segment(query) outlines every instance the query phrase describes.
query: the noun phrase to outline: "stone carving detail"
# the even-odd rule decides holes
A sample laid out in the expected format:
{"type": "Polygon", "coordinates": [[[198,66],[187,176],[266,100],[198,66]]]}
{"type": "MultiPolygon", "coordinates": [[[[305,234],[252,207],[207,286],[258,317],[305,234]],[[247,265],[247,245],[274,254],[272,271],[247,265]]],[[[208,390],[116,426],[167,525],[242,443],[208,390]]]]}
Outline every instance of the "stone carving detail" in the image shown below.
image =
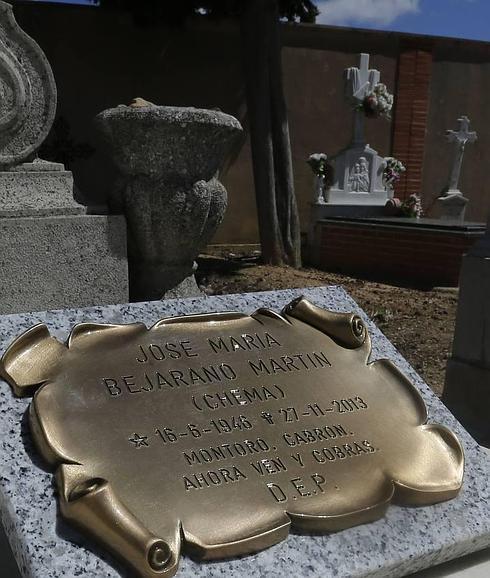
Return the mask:
{"type": "Polygon", "coordinates": [[[453,160],[449,182],[448,193],[455,192],[460,192],[458,187],[465,146],[466,144],[475,142],[477,138],[477,133],[474,131],[469,131],[469,127],[470,121],[468,117],[462,116],[458,121],[459,127],[457,131],[453,130],[446,130],[446,137],[449,142],[454,143],[454,149],[453,160]]]}
{"type": "Polygon", "coordinates": [[[467,143],[474,143],[477,139],[477,132],[469,130],[470,121],[467,116],[463,116],[458,119],[458,130],[446,130],[446,139],[453,144],[453,156],[448,187],[444,194],[437,198],[439,217],[444,220],[455,220],[463,221],[468,200],[462,193],[459,188],[459,182],[465,147],[467,143]]]}
{"type": "Polygon", "coordinates": [[[387,190],[383,182],[383,166],[384,160],[366,141],[364,132],[365,114],[360,108],[365,98],[380,81],[380,74],[378,70],[369,68],[369,55],[364,53],[360,55],[360,63],[358,67],[350,67],[344,71],[346,101],[354,106],[353,115],[353,134],[351,143],[332,158],[334,166],[334,175],[331,186],[325,195],[325,204],[331,207],[324,207],[317,217],[324,216],[328,214],[336,214],[337,210],[344,211],[344,209],[336,209],[335,206],[383,206],[394,192],[387,190]]]}
{"type": "Polygon", "coordinates": [[[365,156],[361,156],[352,168],[350,172],[349,182],[348,183],[350,191],[357,192],[369,192],[370,182],[368,162],[365,156]]]}
{"type": "Polygon", "coordinates": [[[6,168],[34,158],[37,150],[46,137],[53,123],[56,109],[56,87],[51,68],[44,54],[35,41],[22,31],[16,22],[10,4],[0,1],[0,168],[6,168]]]}
{"type": "Polygon", "coordinates": [[[130,291],[133,299],[144,300],[159,299],[163,296],[191,296],[199,293],[193,274],[196,267],[194,260],[200,249],[210,241],[225,212],[226,206],[226,190],[217,178],[217,172],[235,136],[242,130],[239,122],[232,116],[213,110],[159,106],[136,98],[132,105],[105,110],[96,116],[96,126],[106,142],[120,175],[112,193],[111,206],[112,211],[125,214],[128,226],[128,246],[130,261],[130,291]]]}
{"type": "MultiPolygon", "coordinates": [[[[369,54],[363,53],[360,56],[360,63],[359,67],[349,67],[344,71],[345,85],[345,93],[347,100],[357,104],[362,103],[367,94],[369,94],[380,81],[380,73],[378,70],[369,68],[369,54]]],[[[356,109],[354,115],[354,125],[353,144],[361,146],[365,145],[364,128],[364,113],[360,110],[356,109]]]]}

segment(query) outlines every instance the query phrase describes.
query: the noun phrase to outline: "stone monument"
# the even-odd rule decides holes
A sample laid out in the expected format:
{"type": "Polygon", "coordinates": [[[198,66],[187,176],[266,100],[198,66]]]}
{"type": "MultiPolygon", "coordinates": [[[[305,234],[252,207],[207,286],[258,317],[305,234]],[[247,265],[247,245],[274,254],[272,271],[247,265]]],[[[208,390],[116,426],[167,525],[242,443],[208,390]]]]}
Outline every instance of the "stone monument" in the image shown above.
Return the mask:
{"type": "Polygon", "coordinates": [[[442,220],[458,220],[463,221],[466,207],[468,199],[464,197],[458,187],[464,152],[466,144],[475,142],[477,138],[477,133],[469,130],[470,121],[468,117],[463,116],[458,119],[459,126],[458,130],[446,130],[446,136],[447,140],[454,145],[452,163],[447,191],[437,199],[438,203],[438,211],[442,220]]]}
{"type": "Polygon", "coordinates": [[[386,189],[383,180],[384,159],[373,149],[366,142],[364,131],[365,113],[362,108],[365,98],[374,92],[375,88],[380,82],[380,71],[369,68],[369,54],[362,53],[360,57],[359,67],[350,67],[345,70],[345,88],[347,101],[354,105],[354,127],[352,140],[348,147],[332,158],[334,166],[334,177],[332,185],[325,195],[325,204],[335,208],[336,214],[342,214],[343,208],[349,206],[379,207],[384,206],[392,191],[386,189]]]}
{"type": "Polygon", "coordinates": [[[127,267],[125,253],[125,227],[122,218],[85,214],[85,207],[76,203],[73,197],[73,176],[62,164],[42,161],[36,153],[52,126],[56,110],[57,92],[51,68],[41,48],[20,29],[15,20],[10,5],[0,1],[0,253],[2,257],[0,280],[0,311],[6,313],[78,305],[127,301],[127,267]]]}
{"type": "Polygon", "coordinates": [[[194,277],[195,261],[200,249],[206,246],[222,219],[226,208],[226,191],[216,175],[234,138],[242,130],[239,122],[232,116],[213,110],[158,106],[137,97],[129,107],[122,105],[102,112],[95,118],[96,125],[106,143],[120,175],[110,199],[111,211],[125,214],[127,220],[131,300],[150,300],[165,297],[192,296],[200,294],[194,277]]]}
{"type": "Polygon", "coordinates": [[[490,218],[485,236],[476,243],[463,258],[460,276],[460,293],[458,305],[452,353],[447,365],[445,387],[443,397],[444,402],[479,443],[490,447],[490,236],[490,218]]]}
{"type": "MultiPolygon", "coordinates": [[[[466,459],[464,483],[458,496],[450,501],[423,507],[403,507],[404,496],[415,487],[396,483],[396,503],[382,519],[326,535],[302,532],[256,554],[203,563],[195,560],[201,552],[199,544],[181,559],[178,577],[249,576],[316,578],[331,576],[384,578],[404,575],[490,547],[489,457],[468,434],[374,324],[339,287],[316,287],[244,294],[168,300],[6,316],[0,317],[0,354],[20,334],[36,323],[46,323],[52,335],[65,342],[74,322],[125,324],[129,333],[145,332],[163,317],[235,310],[250,313],[261,307],[279,311],[292,300],[303,295],[314,304],[340,312],[353,312],[364,320],[374,341],[370,362],[388,357],[415,384],[410,388],[424,399],[429,416],[422,407],[410,414],[413,420],[427,421],[423,436],[434,436],[430,423],[439,422],[452,429],[463,445],[466,459]]],[[[88,439],[118,447],[120,437],[147,436],[148,446],[125,440],[136,464],[155,451],[154,467],[141,467],[125,491],[132,492],[139,480],[155,480],[155,488],[168,489],[168,479],[157,476],[159,466],[168,460],[168,445],[181,454],[175,468],[181,468],[190,443],[199,443],[201,462],[186,466],[202,482],[200,487],[187,492],[201,500],[195,514],[202,515],[212,496],[220,496],[227,507],[236,506],[234,497],[242,497],[252,477],[262,478],[267,494],[282,484],[277,477],[287,476],[286,499],[280,503],[300,521],[305,507],[314,515],[319,513],[311,504],[321,490],[311,489],[312,479],[303,474],[302,463],[325,478],[325,497],[332,501],[341,499],[345,507],[350,504],[343,488],[334,484],[332,473],[345,467],[343,484],[365,480],[363,491],[379,480],[370,466],[371,455],[383,458],[385,452],[359,455],[353,450],[356,414],[348,398],[363,389],[362,379],[345,380],[345,392],[336,411],[321,414],[322,399],[306,395],[305,385],[294,370],[270,375],[281,389],[285,380],[305,391],[300,408],[285,392],[286,398],[264,397],[263,379],[191,385],[180,388],[190,404],[193,397],[220,400],[227,417],[221,421],[224,433],[228,419],[251,416],[253,429],[233,427],[230,432],[221,434],[222,445],[213,447],[208,432],[179,436],[179,442],[164,444],[159,432],[140,430],[133,414],[121,418],[106,441],[87,429],[88,439]],[[270,460],[277,461],[279,445],[265,452],[238,454],[241,444],[272,443],[271,433],[257,434],[259,420],[265,428],[284,427],[290,441],[285,471],[273,471],[270,460]],[[218,447],[238,452],[232,464],[246,469],[247,479],[217,483],[213,471],[226,466],[230,456],[220,459],[218,447]],[[348,437],[330,438],[324,430],[342,422],[349,424],[348,437]],[[349,475],[349,463],[364,470],[357,477],[349,475]],[[274,403],[283,403],[282,411],[271,412],[274,403]],[[282,426],[270,425],[270,420],[281,419],[282,426]],[[216,481],[204,482],[204,476],[212,476],[216,481]],[[216,456],[207,464],[209,450],[216,456]],[[250,398],[244,397],[244,388],[250,391],[250,398]],[[323,429],[314,430],[316,421],[323,429]]],[[[102,554],[91,541],[62,522],[51,483],[52,475],[38,459],[25,421],[30,399],[13,397],[7,384],[0,379],[0,517],[24,578],[120,578],[127,575],[111,556],[102,554]]],[[[180,406],[171,402],[172,393],[165,388],[128,393],[139,388],[125,372],[124,395],[111,397],[101,389],[116,413],[119,402],[129,395],[134,408],[148,406],[156,428],[167,428],[175,418],[181,419],[180,406]],[[150,400],[158,399],[168,402],[170,415],[157,411],[150,400]]],[[[83,511],[83,505],[108,496],[102,479],[92,479],[93,484],[81,484],[70,495],[72,506],[83,511]]],[[[184,358],[143,363],[140,372],[162,370],[162,366],[186,368],[187,361],[202,359],[184,354],[184,358]]],[[[91,325],[72,336],[71,347],[83,349],[85,338],[102,327],[91,325]]],[[[267,362],[281,354],[276,347],[256,350],[251,342],[249,354],[259,356],[267,362]]],[[[196,407],[194,425],[213,420],[220,427],[216,409],[200,412],[196,407]]],[[[380,395],[386,394],[386,403],[394,408],[398,403],[386,387],[392,367],[379,382],[380,395]]],[[[160,498],[154,504],[154,518],[172,516],[178,500],[167,509],[160,498]]],[[[270,520],[261,509],[253,509],[245,519],[267,525],[270,520]]],[[[379,425],[380,430],[397,429],[399,421],[389,412],[379,425]]],[[[227,352],[220,348],[215,360],[234,365],[234,346],[227,352]]],[[[177,541],[195,537],[184,522],[173,535],[177,541]]],[[[328,376],[336,370],[334,365],[304,371],[328,376]]],[[[395,487],[386,484],[387,496],[374,510],[385,509],[395,487]]],[[[112,524],[103,537],[120,537],[121,526],[112,524]]],[[[450,438],[432,437],[442,450],[449,447],[450,438]]],[[[285,518],[277,527],[286,536],[290,522],[285,518]]],[[[437,462],[426,460],[427,471],[439,472],[437,462]]],[[[391,435],[395,447],[403,446],[403,436],[391,435]]],[[[147,576],[169,578],[169,572],[155,571],[147,576]]],[[[80,464],[68,464],[69,475],[76,475],[80,464]]],[[[245,516],[246,508],[235,508],[236,516],[245,516]]],[[[267,323],[282,323],[274,313],[267,323]]],[[[2,563],[0,576],[11,578],[2,563]]],[[[400,452],[399,467],[406,465],[404,454],[400,452]]],[[[369,507],[362,512],[369,520],[373,511],[369,507]]],[[[139,536],[130,544],[133,551],[137,550],[139,536]]],[[[186,340],[179,344],[193,355],[186,340]]],[[[57,449],[53,462],[65,456],[57,449]]],[[[321,381],[327,389],[331,380],[327,376],[321,381]]],[[[54,338],[46,351],[58,347],[54,338]]],[[[40,376],[33,365],[31,379],[40,376]]],[[[423,493],[433,491],[433,485],[426,485],[423,493]]],[[[416,473],[416,488],[423,481],[416,473]]],[[[165,555],[152,559],[162,564],[165,555]]],[[[366,428],[361,427],[362,439],[366,438],[366,428]]],[[[101,511],[100,522],[108,521],[101,511]]],[[[151,350],[158,352],[157,340],[151,350]]],[[[376,436],[374,448],[382,441],[376,436]]],[[[133,355],[142,359],[140,350],[133,355]]],[[[173,323],[167,329],[179,329],[173,323]]]]}

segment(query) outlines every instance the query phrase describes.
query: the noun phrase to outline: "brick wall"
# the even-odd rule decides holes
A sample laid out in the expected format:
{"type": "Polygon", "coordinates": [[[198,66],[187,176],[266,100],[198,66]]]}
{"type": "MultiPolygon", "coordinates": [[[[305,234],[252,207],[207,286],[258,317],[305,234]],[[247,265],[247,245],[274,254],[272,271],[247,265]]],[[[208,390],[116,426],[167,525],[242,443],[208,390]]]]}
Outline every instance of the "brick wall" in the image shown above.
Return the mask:
{"type": "Polygon", "coordinates": [[[449,231],[439,231],[421,228],[355,223],[334,223],[326,221],[319,221],[316,226],[315,236],[317,241],[314,258],[316,265],[326,270],[339,271],[350,274],[363,274],[372,277],[386,277],[392,279],[398,279],[415,284],[442,285],[457,286],[462,256],[468,249],[482,234],[453,233],[449,231]]]}
{"type": "Polygon", "coordinates": [[[430,49],[407,48],[400,53],[398,61],[398,72],[393,129],[393,155],[404,163],[407,170],[396,186],[396,195],[402,199],[407,197],[412,193],[421,194],[426,132],[430,98],[430,86],[432,63],[432,53],[430,49]]]}

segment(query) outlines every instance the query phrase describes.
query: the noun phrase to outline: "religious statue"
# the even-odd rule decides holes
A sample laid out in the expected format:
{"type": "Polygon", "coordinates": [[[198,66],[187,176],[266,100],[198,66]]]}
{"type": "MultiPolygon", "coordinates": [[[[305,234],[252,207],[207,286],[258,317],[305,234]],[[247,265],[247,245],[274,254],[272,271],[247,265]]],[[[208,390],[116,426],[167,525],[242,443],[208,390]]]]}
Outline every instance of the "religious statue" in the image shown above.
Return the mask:
{"type": "Polygon", "coordinates": [[[315,191],[315,207],[314,218],[323,218],[327,215],[344,214],[346,204],[351,208],[358,205],[377,207],[384,206],[391,193],[385,186],[383,179],[384,158],[365,141],[364,126],[366,117],[387,117],[392,105],[392,97],[388,93],[385,85],[380,82],[380,72],[369,66],[370,55],[362,52],[358,66],[350,67],[344,70],[345,95],[353,114],[353,133],[351,142],[337,154],[330,158],[333,170],[328,185],[328,191],[322,195],[318,187],[315,191]]]}
{"type": "Polygon", "coordinates": [[[352,168],[351,171],[348,182],[349,186],[349,190],[353,192],[369,192],[370,183],[368,162],[366,157],[361,156],[352,168]]]}

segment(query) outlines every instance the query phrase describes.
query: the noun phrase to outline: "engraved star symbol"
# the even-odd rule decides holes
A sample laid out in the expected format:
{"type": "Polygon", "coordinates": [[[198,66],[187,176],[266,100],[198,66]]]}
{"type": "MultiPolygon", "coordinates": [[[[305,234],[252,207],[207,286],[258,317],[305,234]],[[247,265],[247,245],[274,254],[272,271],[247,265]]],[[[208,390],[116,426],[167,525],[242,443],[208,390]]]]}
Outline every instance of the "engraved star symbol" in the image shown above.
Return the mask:
{"type": "Polygon", "coordinates": [[[148,447],[149,445],[147,436],[141,436],[135,433],[134,433],[132,438],[129,438],[129,441],[134,444],[135,448],[139,448],[144,446],[148,447]]]}

